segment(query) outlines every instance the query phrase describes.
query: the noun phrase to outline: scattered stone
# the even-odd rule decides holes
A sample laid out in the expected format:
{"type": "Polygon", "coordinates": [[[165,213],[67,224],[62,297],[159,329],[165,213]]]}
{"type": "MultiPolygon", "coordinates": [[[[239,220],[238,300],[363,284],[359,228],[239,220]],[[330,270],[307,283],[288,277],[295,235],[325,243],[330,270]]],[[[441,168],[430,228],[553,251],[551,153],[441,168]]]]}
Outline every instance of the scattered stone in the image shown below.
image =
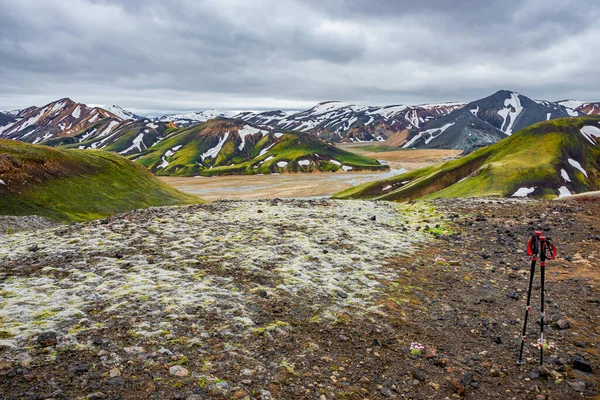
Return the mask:
{"type": "Polygon", "coordinates": [[[169,368],[169,373],[172,375],[180,377],[184,377],[189,375],[189,371],[184,367],[180,365],[174,365],[169,368]]]}
{"type": "Polygon", "coordinates": [[[388,398],[392,397],[392,393],[390,389],[385,386],[380,389],[380,393],[385,397],[388,398]]]}
{"type": "Polygon", "coordinates": [[[337,296],[343,299],[344,299],[348,298],[348,294],[342,291],[338,291],[337,294],[337,296]]]}
{"type": "Polygon", "coordinates": [[[109,372],[109,377],[111,378],[121,376],[121,370],[120,372],[119,368],[112,368],[109,372]]]}
{"type": "Polygon", "coordinates": [[[509,296],[511,299],[518,300],[519,298],[518,292],[514,291],[510,293],[509,296]]]}
{"type": "Polygon", "coordinates": [[[52,331],[46,331],[48,332],[43,332],[38,335],[37,342],[41,347],[45,347],[54,346],[57,344],[57,333],[52,331]]]}
{"type": "Polygon", "coordinates": [[[472,372],[466,372],[462,377],[460,381],[464,386],[468,386],[469,385],[473,382],[474,378],[474,373],[472,372]]]}
{"type": "Polygon", "coordinates": [[[259,292],[259,296],[262,298],[268,298],[268,293],[264,290],[260,290],[259,292]]]}
{"type": "Polygon", "coordinates": [[[568,329],[572,326],[571,325],[570,321],[564,318],[561,318],[553,324],[556,329],[563,330],[568,329]]]}
{"type": "Polygon", "coordinates": [[[418,368],[414,368],[412,369],[411,370],[411,376],[415,379],[422,382],[425,380],[425,372],[418,368]]]}
{"type": "Polygon", "coordinates": [[[592,367],[590,362],[586,360],[582,357],[578,355],[574,355],[572,358],[573,364],[573,368],[580,371],[590,373],[592,372],[592,367]]]}
{"type": "Polygon", "coordinates": [[[231,398],[235,400],[239,400],[245,398],[247,395],[248,397],[248,392],[247,392],[243,390],[239,390],[230,395],[232,396],[231,398]]]}
{"type": "Polygon", "coordinates": [[[563,377],[563,375],[557,371],[556,370],[552,370],[551,369],[550,374],[554,379],[562,379],[563,377]]]}
{"type": "Polygon", "coordinates": [[[465,387],[460,381],[458,378],[453,378],[451,381],[452,388],[454,392],[460,396],[463,396],[465,392],[465,387]]]}
{"type": "Polygon", "coordinates": [[[79,373],[83,373],[89,371],[89,364],[83,363],[77,363],[74,368],[75,372],[79,373]]]}
{"type": "Polygon", "coordinates": [[[567,382],[572,389],[578,392],[583,392],[585,391],[586,385],[585,381],[581,380],[582,379],[579,379],[575,380],[571,380],[567,381],[567,382]]]}
{"type": "Polygon", "coordinates": [[[108,380],[108,384],[115,387],[122,388],[125,386],[125,382],[123,378],[121,377],[115,377],[108,380]]]}
{"type": "Polygon", "coordinates": [[[350,340],[347,336],[343,335],[339,335],[338,338],[338,340],[342,342],[346,342],[350,340]]]}
{"type": "Polygon", "coordinates": [[[370,216],[370,220],[372,221],[376,221],[376,217],[374,214],[371,218],[370,216]]]}
{"type": "Polygon", "coordinates": [[[35,244],[31,246],[26,249],[31,252],[35,252],[39,250],[39,248],[37,244],[35,244]]]}
{"type": "Polygon", "coordinates": [[[436,390],[436,391],[440,389],[440,385],[438,383],[432,382],[428,382],[428,384],[427,385],[431,387],[435,390],[436,390]]]}
{"type": "Polygon", "coordinates": [[[576,341],[575,344],[576,347],[581,348],[585,348],[586,346],[585,342],[580,341],[576,341]]]}
{"type": "Polygon", "coordinates": [[[452,266],[460,266],[461,264],[461,262],[457,260],[451,260],[450,262],[449,260],[449,265],[452,266]]]}
{"type": "Polygon", "coordinates": [[[86,400],[101,400],[106,398],[106,396],[104,393],[100,392],[96,392],[89,394],[86,396],[85,397],[86,400]]]}
{"type": "Polygon", "coordinates": [[[533,380],[537,379],[541,376],[540,375],[539,373],[535,371],[532,371],[528,373],[528,377],[533,380]]]}

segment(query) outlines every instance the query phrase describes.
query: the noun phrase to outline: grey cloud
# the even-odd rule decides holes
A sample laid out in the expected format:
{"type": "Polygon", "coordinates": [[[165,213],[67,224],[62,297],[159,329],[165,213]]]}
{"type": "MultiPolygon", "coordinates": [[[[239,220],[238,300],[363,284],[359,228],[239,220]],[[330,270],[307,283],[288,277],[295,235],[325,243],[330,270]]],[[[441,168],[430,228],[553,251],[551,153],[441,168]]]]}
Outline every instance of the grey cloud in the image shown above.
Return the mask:
{"type": "Polygon", "coordinates": [[[389,104],[475,99],[501,88],[517,90],[532,97],[554,99],[577,96],[583,100],[600,100],[600,84],[595,81],[595,67],[600,60],[595,41],[600,33],[600,7],[587,3],[550,0],[463,1],[311,0],[200,1],[194,0],[76,0],[70,1],[0,0],[0,109],[28,106],[68,95],[78,101],[100,104],[117,102],[126,107],[153,112],[207,108],[301,108],[323,100],[336,99],[367,104],[389,104]]]}

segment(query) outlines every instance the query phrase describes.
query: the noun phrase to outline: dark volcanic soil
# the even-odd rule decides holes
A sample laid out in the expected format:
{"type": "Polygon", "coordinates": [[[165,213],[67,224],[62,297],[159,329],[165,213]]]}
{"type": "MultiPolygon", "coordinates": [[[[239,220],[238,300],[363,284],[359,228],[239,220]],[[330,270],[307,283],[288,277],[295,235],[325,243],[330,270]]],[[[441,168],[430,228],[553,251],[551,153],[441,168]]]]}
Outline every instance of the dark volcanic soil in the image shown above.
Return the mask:
{"type": "MultiPolygon", "coordinates": [[[[104,280],[117,276],[130,286],[127,292],[114,281],[106,288],[98,286],[98,299],[80,304],[80,314],[68,314],[60,320],[53,312],[42,312],[37,321],[55,321],[49,330],[42,327],[32,337],[17,340],[15,318],[30,323],[26,316],[16,316],[0,316],[0,398],[15,399],[79,398],[98,399],[371,399],[389,398],[548,399],[594,398],[600,390],[600,358],[597,345],[600,334],[600,203],[541,202],[500,200],[446,200],[431,203],[437,214],[428,207],[409,209],[413,218],[398,224],[384,219],[396,207],[379,203],[369,210],[369,203],[315,201],[227,202],[183,208],[185,216],[162,217],[163,209],[130,213],[113,219],[41,231],[37,247],[0,254],[0,304],[19,310],[14,296],[44,291],[44,285],[59,285],[72,278],[85,287],[89,274],[104,272],[104,280]],[[161,263],[172,238],[146,242],[148,236],[162,234],[155,226],[172,226],[197,216],[196,227],[212,216],[233,212],[239,204],[252,215],[270,215],[257,224],[253,236],[245,236],[245,217],[231,221],[231,229],[243,235],[224,237],[224,246],[191,261],[181,246],[172,251],[182,253],[181,262],[161,263]],[[556,347],[546,354],[546,367],[538,369],[538,352],[534,346],[539,328],[539,274],[535,280],[525,366],[516,366],[530,264],[524,250],[528,239],[535,228],[542,228],[558,247],[559,257],[548,263],[546,289],[546,336],[556,347]],[[178,308],[178,302],[193,295],[183,281],[187,272],[203,282],[196,291],[214,291],[208,300],[178,308]],[[136,292],[136,263],[176,274],[150,285],[153,276],[144,276],[144,291],[136,292]],[[386,229],[390,236],[400,231],[416,240],[412,252],[382,242],[386,229]],[[81,240],[100,231],[108,244],[113,234],[116,248],[90,250],[81,240]],[[57,236],[74,246],[52,257],[43,239],[57,236]],[[246,239],[258,257],[245,268],[233,268],[253,256],[231,243],[246,239]],[[133,236],[131,225],[144,235],[119,248],[120,234],[133,236]],[[36,278],[34,291],[21,293],[15,282],[36,278]],[[316,270],[299,269],[299,261],[288,256],[297,252],[305,262],[321,266],[316,270]],[[421,342],[426,349],[420,357],[409,354],[410,342],[421,342]],[[334,227],[335,235],[328,239],[318,224],[334,227]],[[361,248],[352,241],[367,240],[370,231],[375,241],[361,248]],[[268,250],[281,257],[261,259],[259,255],[268,250]],[[279,263],[297,266],[293,271],[280,270],[279,263]],[[167,289],[176,302],[166,296],[151,302],[167,289]],[[226,259],[215,258],[218,252],[231,252],[226,259]],[[355,264],[361,269],[343,268],[343,264],[355,264]],[[358,229],[345,228],[337,219],[358,229]],[[76,270],[85,270],[88,275],[76,275],[76,270]],[[53,283],[39,279],[51,275],[53,283]],[[379,268],[364,269],[371,263],[379,268]],[[112,293],[118,301],[102,293],[112,293]]],[[[13,239],[0,236],[0,245],[19,247],[28,236],[13,239]]],[[[78,288],[69,286],[63,301],[68,303],[78,288]]],[[[200,253],[211,245],[207,240],[189,253],[200,253]]],[[[225,221],[201,229],[225,229],[225,221]]]]}

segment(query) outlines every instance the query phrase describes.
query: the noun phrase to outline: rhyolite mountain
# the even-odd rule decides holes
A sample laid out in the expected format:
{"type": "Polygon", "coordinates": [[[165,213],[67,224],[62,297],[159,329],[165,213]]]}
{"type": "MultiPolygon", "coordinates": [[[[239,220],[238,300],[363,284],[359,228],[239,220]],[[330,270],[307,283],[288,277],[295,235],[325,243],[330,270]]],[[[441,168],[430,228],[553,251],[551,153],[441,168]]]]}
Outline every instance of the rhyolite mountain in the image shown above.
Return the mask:
{"type": "Polygon", "coordinates": [[[574,116],[584,115],[560,104],[547,101],[533,100],[516,92],[501,90],[488,97],[471,102],[447,115],[440,117],[418,129],[412,129],[407,141],[402,147],[409,148],[433,148],[462,149],[467,153],[477,148],[493,144],[504,137],[533,124],[543,121],[574,116]]]}
{"type": "Polygon", "coordinates": [[[43,144],[51,146],[60,146],[65,148],[88,149],[99,149],[116,152],[122,155],[130,155],[142,152],[147,149],[156,144],[165,137],[168,131],[177,129],[177,126],[172,123],[159,123],[146,119],[127,120],[121,122],[117,122],[107,119],[96,123],[83,130],[76,135],[67,137],[62,137],[46,141],[43,144]]]}
{"type": "Polygon", "coordinates": [[[373,159],[344,151],[314,136],[300,132],[281,132],[263,129],[240,119],[215,118],[204,123],[172,130],[157,144],[131,157],[158,175],[192,176],[197,175],[252,174],[290,172],[373,170],[385,170],[390,168],[373,159]]]}
{"type": "Polygon", "coordinates": [[[562,100],[557,102],[557,103],[567,108],[567,110],[570,110],[570,116],[587,115],[600,115],[600,102],[583,102],[575,100],[562,100]]]}
{"type": "Polygon", "coordinates": [[[85,220],[99,218],[135,209],[157,206],[200,203],[201,199],[181,192],[162,182],[145,168],[111,152],[65,150],[10,140],[0,140],[0,215],[39,215],[63,221],[85,220]]]}
{"type": "Polygon", "coordinates": [[[364,198],[382,200],[405,201],[418,198],[430,199],[448,197],[488,197],[492,196],[553,198],[600,189],[600,116],[591,116],[551,120],[532,125],[490,146],[478,150],[462,158],[395,176],[391,178],[354,187],[335,195],[336,198],[364,198]]]}
{"type": "Polygon", "coordinates": [[[22,110],[15,116],[15,120],[0,127],[0,138],[20,140],[31,143],[39,143],[52,138],[67,136],[72,136],[101,120],[109,120],[114,122],[114,126],[123,120],[107,110],[96,107],[90,107],[84,104],[75,102],[68,98],[64,98],[50,103],[42,107],[30,107],[22,110]]]}
{"type": "Polygon", "coordinates": [[[418,128],[426,122],[448,113],[464,105],[464,103],[445,103],[414,106],[394,105],[379,107],[354,105],[336,101],[331,101],[318,104],[308,110],[294,113],[279,111],[271,111],[260,113],[247,112],[235,116],[248,122],[262,127],[287,131],[291,130],[309,133],[331,142],[385,141],[394,133],[410,128],[418,128]]]}

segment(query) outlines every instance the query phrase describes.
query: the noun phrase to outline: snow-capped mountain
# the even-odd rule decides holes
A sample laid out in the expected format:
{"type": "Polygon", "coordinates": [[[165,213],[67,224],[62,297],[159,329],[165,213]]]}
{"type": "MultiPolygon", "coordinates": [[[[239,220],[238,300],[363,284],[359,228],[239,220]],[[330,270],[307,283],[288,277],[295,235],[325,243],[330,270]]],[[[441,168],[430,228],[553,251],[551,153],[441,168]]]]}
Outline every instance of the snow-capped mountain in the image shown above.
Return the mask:
{"type": "Polygon", "coordinates": [[[417,128],[426,122],[448,113],[463,106],[465,103],[446,103],[415,106],[393,105],[380,107],[355,105],[336,101],[331,101],[318,104],[308,110],[294,113],[279,111],[271,111],[259,113],[246,113],[240,114],[236,117],[257,125],[280,130],[305,132],[314,134],[326,140],[334,142],[367,141],[384,141],[393,133],[409,128],[417,128]]]}
{"type": "Polygon", "coordinates": [[[471,151],[478,147],[489,145],[503,138],[502,134],[509,135],[526,127],[542,121],[581,115],[579,112],[558,103],[540,100],[533,100],[516,92],[501,90],[488,97],[471,102],[447,115],[440,117],[418,129],[413,129],[404,147],[435,148],[453,148],[471,151]]]}
{"type": "Polygon", "coordinates": [[[104,110],[108,111],[123,120],[134,119],[140,119],[144,117],[142,117],[137,115],[130,111],[125,109],[118,105],[111,105],[109,106],[101,106],[104,110]]]}
{"type": "Polygon", "coordinates": [[[563,100],[556,103],[561,105],[571,111],[570,113],[572,116],[583,115],[600,115],[600,102],[585,102],[574,100],[563,100]]]}
{"type": "Polygon", "coordinates": [[[55,137],[66,136],[71,136],[101,120],[108,119],[112,120],[115,126],[122,121],[119,117],[101,108],[88,106],[84,104],[77,103],[68,98],[65,98],[49,103],[42,107],[30,107],[22,110],[15,116],[15,120],[5,125],[0,128],[0,137],[25,141],[32,143],[38,143],[55,137]]]}
{"type": "Polygon", "coordinates": [[[230,118],[240,113],[237,111],[220,111],[212,109],[195,112],[179,114],[170,114],[161,116],[155,119],[155,121],[160,122],[172,122],[179,126],[188,126],[195,123],[201,122],[205,122],[211,119],[217,118],[219,117],[230,118]]]}

